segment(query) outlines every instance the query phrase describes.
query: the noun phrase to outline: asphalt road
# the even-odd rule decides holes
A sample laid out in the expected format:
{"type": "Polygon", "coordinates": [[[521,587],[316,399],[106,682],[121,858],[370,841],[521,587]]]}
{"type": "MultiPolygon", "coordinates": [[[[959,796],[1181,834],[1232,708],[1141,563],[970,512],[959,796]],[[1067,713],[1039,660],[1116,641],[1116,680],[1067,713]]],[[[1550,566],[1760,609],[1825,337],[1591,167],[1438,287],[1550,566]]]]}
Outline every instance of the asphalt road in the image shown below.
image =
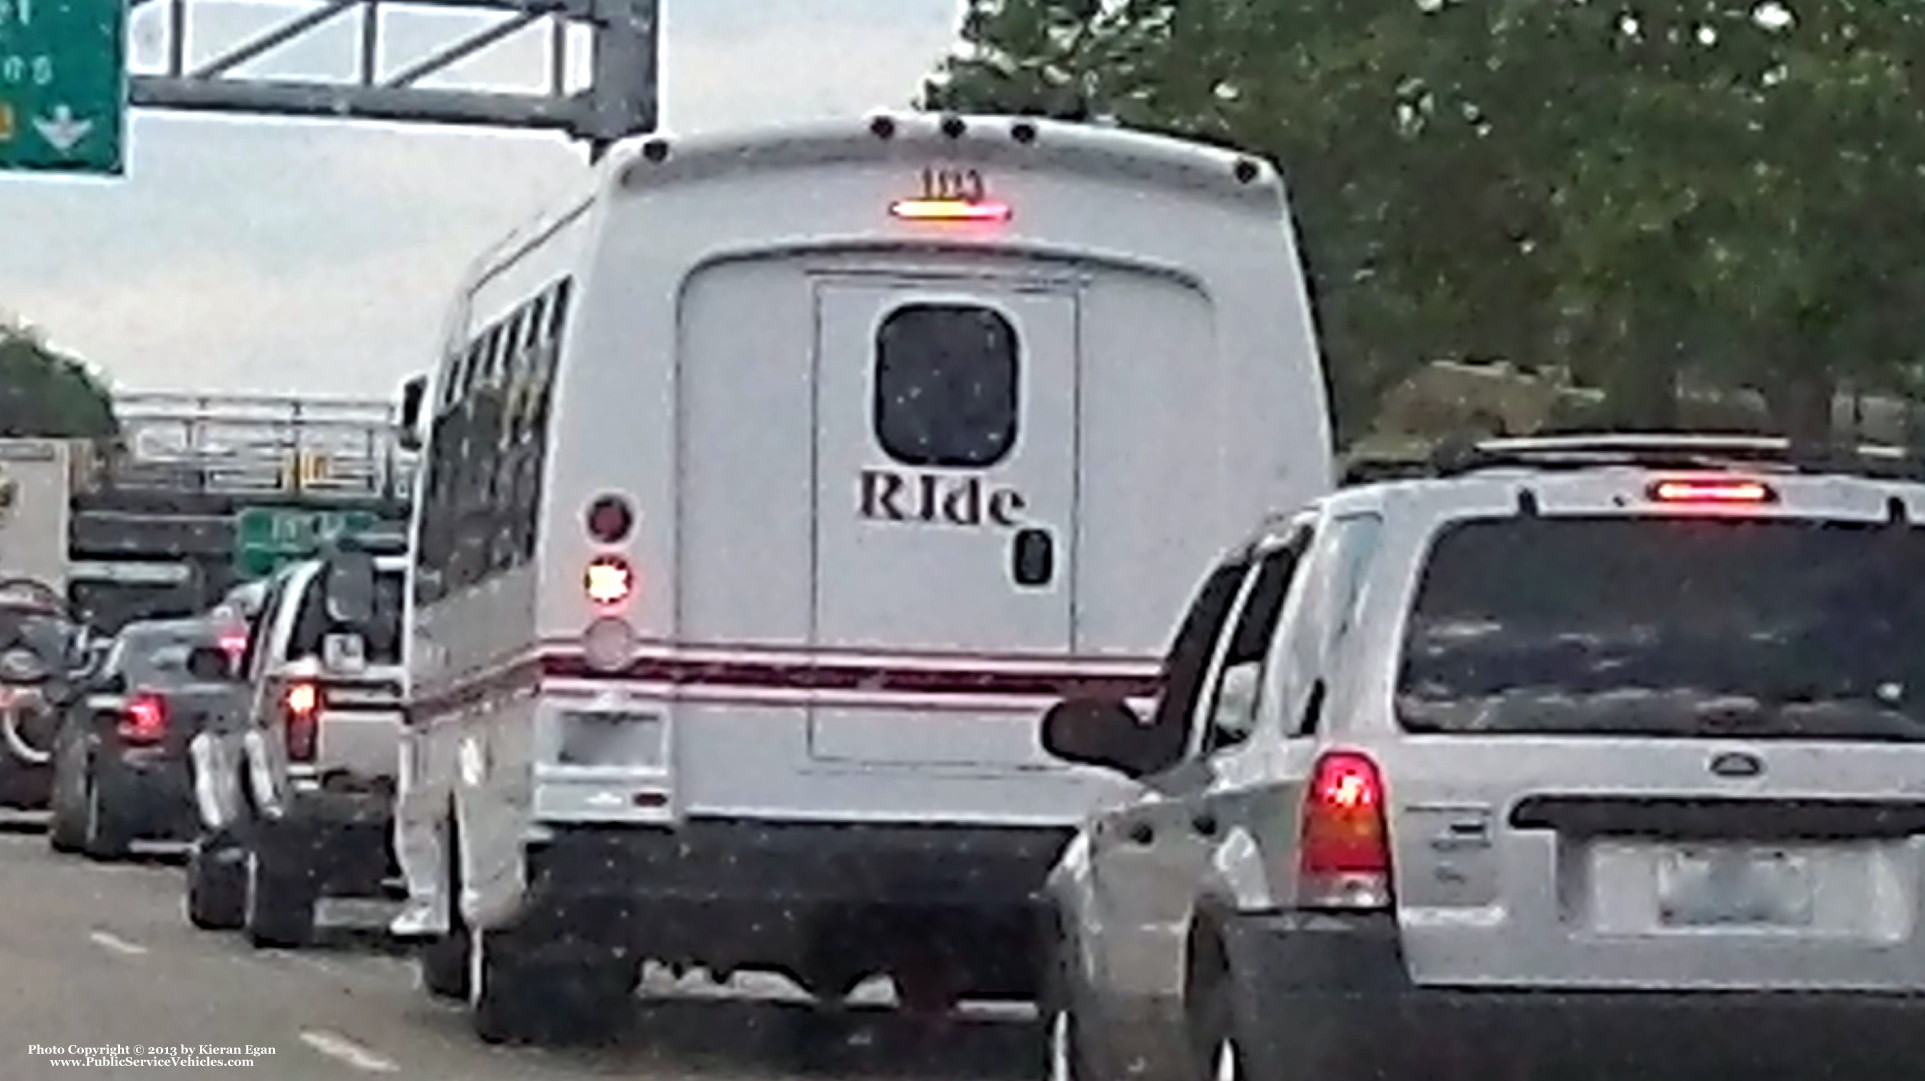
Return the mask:
{"type": "Polygon", "coordinates": [[[116,865],[50,853],[37,821],[0,818],[0,1076],[15,1081],[41,1079],[265,1078],[322,1081],[373,1077],[532,1081],[600,1077],[737,1081],[813,1077],[947,1081],[1016,1081],[1039,1074],[1028,1060],[1035,1035],[1021,1016],[971,1012],[947,1033],[930,1033],[878,1007],[836,1024],[811,1016],[781,980],[748,978],[724,988],[652,977],[636,1001],[632,1021],[613,1045],[593,1048],[489,1047],[471,1035],[462,1007],[431,1000],[416,987],[414,964],[379,932],[386,907],[338,906],[324,912],[322,941],[309,951],[254,950],[239,935],[197,932],[184,919],[178,854],[150,854],[116,865]],[[154,1049],[182,1049],[203,1059],[252,1058],[253,1064],[159,1064],[154,1049]],[[70,1066],[65,1049],[117,1047],[122,1061],[70,1066]],[[804,1041],[817,1049],[810,1059],[796,1057],[804,1041]]]}

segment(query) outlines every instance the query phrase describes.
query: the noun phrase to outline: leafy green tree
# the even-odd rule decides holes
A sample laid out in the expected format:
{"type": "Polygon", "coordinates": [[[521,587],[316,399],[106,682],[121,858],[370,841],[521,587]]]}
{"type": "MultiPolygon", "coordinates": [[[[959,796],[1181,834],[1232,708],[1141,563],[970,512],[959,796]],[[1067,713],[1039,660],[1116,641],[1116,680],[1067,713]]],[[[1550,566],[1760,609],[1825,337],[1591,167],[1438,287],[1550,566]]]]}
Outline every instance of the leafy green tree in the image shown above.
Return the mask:
{"type": "Polygon", "coordinates": [[[1607,392],[1606,420],[1620,424],[1668,424],[1682,381],[1762,389],[1785,428],[1823,435],[1835,385],[1901,390],[1917,382],[1925,324],[1925,183],[1925,21],[1908,5],[1831,0],[1646,0],[1636,5],[1596,0],[1131,0],[974,0],[963,24],[963,45],[924,88],[927,106],[1087,116],[1248,147],[1281,162],[1289,179],[1317,300],[1341,432],[1356,432],[1383,390],[1429,359],[1493,357],[1564,365],[1607,392]]]}
{"type": "Polygon", "coordinates": [[[120,430],[109,393],[81,361],[52,349],[36,331],[17,322],[0,322],[0,437],[31,436],[100,439],[116,438],[120,430]]]}

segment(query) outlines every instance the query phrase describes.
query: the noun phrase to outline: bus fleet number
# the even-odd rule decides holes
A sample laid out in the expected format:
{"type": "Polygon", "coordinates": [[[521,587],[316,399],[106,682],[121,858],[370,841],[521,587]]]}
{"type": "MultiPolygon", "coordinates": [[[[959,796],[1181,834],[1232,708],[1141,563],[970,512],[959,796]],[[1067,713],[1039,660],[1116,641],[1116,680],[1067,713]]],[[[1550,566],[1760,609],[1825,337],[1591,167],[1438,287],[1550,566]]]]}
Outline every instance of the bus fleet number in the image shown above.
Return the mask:
{"type": "Polygon", "coordinates": [[[921,173],[922,198],[929,200],[958,201],[975,203],[983,201],[987,196],[986,185],[980,172],[974,169],[926,168],[921,173]]]}

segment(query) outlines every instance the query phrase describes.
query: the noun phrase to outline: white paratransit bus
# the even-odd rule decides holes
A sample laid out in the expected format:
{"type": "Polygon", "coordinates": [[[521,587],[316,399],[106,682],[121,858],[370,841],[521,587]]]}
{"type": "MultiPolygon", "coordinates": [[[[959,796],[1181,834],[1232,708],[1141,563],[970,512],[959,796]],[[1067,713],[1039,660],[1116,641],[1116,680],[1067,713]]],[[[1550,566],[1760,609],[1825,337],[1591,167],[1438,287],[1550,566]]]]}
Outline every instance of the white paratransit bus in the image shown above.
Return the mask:
{"type": "Polygon", "coordinates": [[[1324,383],[1283,187],[1271,164],[1235,152],[1120,130],[1028,119],[913,115],[854,118],[740,134],[647,138],[609,155],[588,194],[494,249],[463,284],[433,389],[411,380],[425,447],[410,624],[414,804],[442,819],[456,920],[423,953],[423,981],[437,993],[467,996],[482,1037],[524,1039],[555,1020],[607,1019],[636,984],[640,963],[782,971],[827,1002],[886,972],[911,1007],[1032,994],[1038,976],[1036,899],[1045,871],[1110,782],[1045,756],[1034,719],[1064,693],[1153,694],[1162,647],[1202,568],[1261,510],[1301,503],[1334,483],[1324,383]]]}

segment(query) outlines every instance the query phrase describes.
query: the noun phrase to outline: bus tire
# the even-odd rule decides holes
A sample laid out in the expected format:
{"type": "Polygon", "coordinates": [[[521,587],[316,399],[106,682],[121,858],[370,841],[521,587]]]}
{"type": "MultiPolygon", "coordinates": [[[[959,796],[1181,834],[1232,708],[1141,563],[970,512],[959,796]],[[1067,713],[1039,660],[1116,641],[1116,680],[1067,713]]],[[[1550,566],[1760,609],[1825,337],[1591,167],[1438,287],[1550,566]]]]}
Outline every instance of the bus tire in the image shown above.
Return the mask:
{"type": "Polygon", "coordinates": [[[432,996],[465,1001],[469,996],[471,934],[462,917],[460,901],[462,887],[459,869],[458,831],[452,818],[446,829],[443,849],[446,866],[443,884],[448,910],[448,931],[425,944],[419,951],[418,962],[423,987],[432,996]]]}
{"type": "Polygon", "coordinates": [[[633,982],[619,978],[624,973],[610,965],[523,958],[503,933],[477,932],[470,936],[469,1002],[472,1028],[485,1043],[591,1043],[607,1041],[619,1028],[628,1004],[633,982]]]}

